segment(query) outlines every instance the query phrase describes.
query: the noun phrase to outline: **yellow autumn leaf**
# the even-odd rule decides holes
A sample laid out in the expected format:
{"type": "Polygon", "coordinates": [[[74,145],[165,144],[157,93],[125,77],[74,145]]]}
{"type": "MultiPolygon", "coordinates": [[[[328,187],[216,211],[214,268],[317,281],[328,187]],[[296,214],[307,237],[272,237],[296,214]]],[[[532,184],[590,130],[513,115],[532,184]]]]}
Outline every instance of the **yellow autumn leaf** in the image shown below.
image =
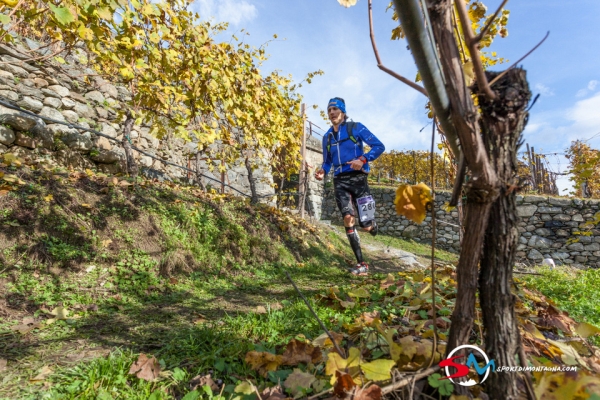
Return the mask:
{"type": "Polygon", "coordinates": [[[335,378],[335,371],[343,371],[347,368],[354,367],[358,367],[360,363],[360,349],[353,347],[349,349],[349,354],[347,359],[342,358],[338,353],[334,352],[329,352],[325,372],[326,375],[331,375],[335,378]]]}
{"type": "Polygon", "coordinates": [[[347,292],[350,297],[361,298],[368,298],[370,297],[370,293],[363,287],[359,287],[361,288],[347,292]]]}
{"type": "Polygon", "coordinates": [[[338,3],[343,6],[347,8],[348,8],[352,6],[356,5],[357,1],[358,0],[338,0],[338,3]]]}
{"type": "Polygon", "coordinates": [[[45,202],[46,201],[47,202],[51,202],[53,199],[53,195],[51,194],[49,194],[43,198],[45,202]]]}
{"type": "Polygon", "coordinates": [[[401,185],[397,188],[394,202],[397,214],[402,215],[416,223],[422,223],[426,216],[427,209],[432,206],[433,202],[432,192],[430,188],[422,182],[417,185],[401,185]]]}
{"type": "Polygon", "coordinates": [[[584,322],[580,322],[575,328],[575,332],[580,336],[583,338],[587,338],[594,335],[600,334],[600,328],[584,322]]]}
{"type": "Polygon", "coordinates": [[[361,364],[360,367],[364,374],[367,379],[375,381],[383,381],[391,379],[391,369],[395,366],[396,362],[392,360],[378,359],[368,363],[361,364]]]}

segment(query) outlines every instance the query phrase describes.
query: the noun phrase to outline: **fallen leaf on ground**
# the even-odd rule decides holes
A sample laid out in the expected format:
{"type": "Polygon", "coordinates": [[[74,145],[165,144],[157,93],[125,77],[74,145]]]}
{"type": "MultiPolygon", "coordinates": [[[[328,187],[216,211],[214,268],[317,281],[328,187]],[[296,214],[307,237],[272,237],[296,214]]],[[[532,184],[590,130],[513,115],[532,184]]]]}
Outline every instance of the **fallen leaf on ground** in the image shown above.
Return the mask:
{"type": "Polygon", "coordinates": [[[69,312],[67,308],[60,306],[62,307],[57,307],[53,309],[50,313],[50,314],[55,316],[55,318],[51,318],[46,321],[47,324],[51,324],[57,321],[58,320],[66,320],[68,316],[69,312]]]}
{"type": "Polygon", "coordinates": [[[580,322],[574,329],[577,334],[583,338],[587,338],[594,335],[600,334],[600,328],[584,322],[580,322]]]}
{"type": "Polygon", "coordinates": [[[34,329],[40,329],[42,326],[42,324],[34,321],[36,320],[32,317],[25,317],[22,321],[22,323],[17,325],[12,326],[11,325],[10,330],[15,331],[17,331],[22,334],[26,334],[34,329]]]}
{"type": "Polygon", "coordinates": [[[266,376],[269,371],[275,371],[283,362],[282,356],[266,352],[251,351],[246,354],[245,359],[246,363],[250,364],[252,369],[259,372],[262,376],[266,376]]]}
{"type": "Polygon", "coordinates": [[[106,239],[101,242],[102,246],[102,247],[106,248],[113,242],[112,239],[106,239]]]}
{"type": "Polygon", "coordinates": [[[335,372],[336,378],[336,382],[333,388],[333,391],[336,396],[341,398],[345,398],[348,394],[353,392],[356,385],[351,375],[349,374],[338,371],[335,372]]]}
{"type": "Polygon", "coordinates": [[[316,381],[316,378],[312,374],[303,372],[298,369],[294,369],[292,374],[290,374],[284,383],[284,387],[290,391],[295,398],[299,394],[305,389],[309,389],[312,383],[316,381]]]}
{"type": "Polygon", "coordinates": [[[255,312],[258,314],[266,314],[267,312],[266,308],[263,306],[257,306],[255,312]]]}
{"type": "Polygon", "coordinates": [[[169,279],[169,283],[173,285],[175,285],[179,283],[178,279],[174,278],[175,277],[170,277],[169,279]]]}
{"type": "Polygon", "coordinates": [[[256,390],[256,388],[253,384],[246,380],[237,385],[234,390],[235,393],[239,393],[247,395],[254,394],[256,390]]]}
{"type": "Polygon", "coordinates": [[[7,360],[4,359],[0,359],[0,372],[7,370],[7,360]]]}
{"type": "MultiPolygon", "coordinates": [[[[331,347],[334,345],[333,344],[327,333],[324,333],[319,336],[313,340],[312,344],[314,345],[312,346],[325,347],[331,347]]],[[[338,345],[340,344],[344,337],[344,335],[333,331],[329,331],[338,345]]]]}
{"type": "Polygon", "coordinates": [[[214,381],[210,375],[198,375],[190,380],[189,384],[190,390],[191,391],[198,389],[205,385],[209,386],[213,392],[217,391],[219,390],[218,386],[214,381]]]}
{"type": "Polygon", "coordinates": [[[161,370],[160,365],[157,359],[153,356],[149,359],[143,352],[134,363],[130,366],[129,374],[134,375],[134,374],[140,379],[148,381],[152,381],[156,379],[159,375],[161,370]]]}
{"type": "Polygon", "coordinates": [[[321,361],[322,355],[320,348],[294,339],[292,339],[287,345],[283,356],[283,365],[287,365],[294,366],[304,362],[306,364],[311,363],[315,364],[321,361]]]}
{"type": "Polygon", "coordinates": [[[391,369],[395,366],[396,362],[392,360],[380,359],[368,363],[364,363],[359,366],[363,372],[368,380],[379,381],[383,381],[391,379],[391,369]]]}
{"type": "Polygon", "coordinates": [[[42,367],[39,373],[34,377],[30,379],[30,382],[34,383],[44,381],[48,376],[52,374],[53,371],[52,371],[48,365],[42,367]]]}
{"type": "Polygon", "coordinates": [[[262,400],[283,400],[288,398],[288,396],[283,393],[283,388],[282,390],[281,386],[277,385],[278,386],[267,388],[266,388],[262,391],[261,396],[262,400]]]}

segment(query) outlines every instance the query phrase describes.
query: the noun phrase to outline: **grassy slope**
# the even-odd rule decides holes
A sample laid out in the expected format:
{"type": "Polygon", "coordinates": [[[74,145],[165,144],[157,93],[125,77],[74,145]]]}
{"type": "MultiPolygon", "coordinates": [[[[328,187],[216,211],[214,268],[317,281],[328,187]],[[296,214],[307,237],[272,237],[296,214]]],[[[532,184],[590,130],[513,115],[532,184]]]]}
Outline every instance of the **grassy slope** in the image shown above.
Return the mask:
{"type": "MultiPolygon", "coordinates": [[[[180,368],[189,377],[213,367],[228,384],[237,380],[231,373],[244,374],[248,372],[240,362],[246,352],[258,343],[267,347],[282,344],[300,333],[312,338],[322,332],[286,280],[283,270],[287,269],[308,296],[334,284],[348,284],[353,279],[344,268],[352,257],[344,239],[331,230],[320,231],[305,222],[267,207],[252,208],[244,200],[203,194],[187,188],[151,184],[124,186],[108,177],[53,171],[4,168],[5,172],[18,174],[23,183],[0,199],[0,294],[0,358],[8,359],[8,367],[0,382],[0,398],[38,398],[41,390],[51,389],[47,398],[62,397],[94,398],[99,389],[123,398],[145,398],[157,388],[172,385],[171,393],[185,393],[182,381],[164,380],[159,383],[148,383],[137,379],[127,384],[128,367],[140,351],[152,353],[163,361],[165,370],[180,368]],[[31,317],[42,326],[23,335],[9,329],[31,317]],[[73,318],[46,325],[51,310],[63,306],[73,318]],[[46,365],[54,371],[47,379],[34,385],[29,382],[46,365]]],[[[340,324],[349,319],[328,308],[317,305],[317,310],[326,321],[336,319],[340,324]]]]}
{"type": "MultiPolygon", "coordinates": [[[[0,398],[113,398],[146,399],[153,393],[159,398],[185,395],[189,378],[213,368],[216,377],[230,385],[242,377],[255,375],[242,361],[247,350],[278,347],[300,334],[312,339],[322,331],[286,280],[284,267],[309,297],[332,285],[351,285],[356,282],[344,269],[352,256],[343,237],[329,229],[320,229],[266,207],[253,208],[241,200],[197,193],[193,189],[154,184],[122,186],[105,177],[18,169],[13,171],[25,182],[0,200],[0,357],[9,361],[0,381],[0,398]],[[141,352],[156,355],[167,373],[163,379],[151,383],[128,376],[129,367],[141,352]],[[47,325],[48,312],[58,306],[66,307],[74,318],[47,325]],[[42,323],[41,328],[22,334],[9,329],[30,316],[42,323]],[[49,365],[53,372],[35,384],[28,381],[49,365]]],[[[330,326],[352,321],[360,310],[337,311],[314,301],[316,312],[330,326]]],[[[429,247],[384,236],[375,239],[363,234],[364,241],[404,249],[425,257],[431,253],[429,247]]],[[[455,261],[455,255],[441,252],[437,256],[447,261],[455,261]]],[[[575,305],[580,297],[573,290],[569,301],[575,305]]],[[[564,290],[556,287],[550,295],[560,297],[564,290]]]]}

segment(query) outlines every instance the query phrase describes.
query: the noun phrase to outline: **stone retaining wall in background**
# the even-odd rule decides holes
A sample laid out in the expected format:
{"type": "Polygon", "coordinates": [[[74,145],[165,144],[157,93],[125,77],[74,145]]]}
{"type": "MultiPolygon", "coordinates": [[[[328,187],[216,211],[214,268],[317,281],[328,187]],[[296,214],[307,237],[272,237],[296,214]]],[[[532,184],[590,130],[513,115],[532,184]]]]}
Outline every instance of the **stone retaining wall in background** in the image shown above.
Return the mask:
{"type": "MultiPolygon", "coordinates": [[[[118,112],[132,96],[127,89],[96,76],[94,72],[78,62],[77,55],[67,58],[68,63],[58,67],[48,63],[42,66],[21,61],[8,54],[7,48],[0,48],[0,98],[38,115],[96,130],[118,140],[122,140],[123,121],[117,119],[118,112]],[[89,84],[83,80],[84,74],[91,74],[93,82],[89,84]]],[[[81,132],[65,125],[54,123],[45,123],[41,118],[35,118],[0,105],[0,154],[10,152],[29,159],[82,169],[88,168],[114,174],[121,172],[125,152],[119,144],[88,132],[81,132]]],[[[188,156],[196,153],[196,145],[175,137],[160,141],[151,135],[149,127],[135,125],[130,136],[133,145],[159,158],[188,168],[188,156]]],[[[179,180],[187,178],[187,171],[167,165],[134,151],[134,156],[145,175],[162,180],[179,180]]],[[[229,164],[225,181],[245,193],[250,193],[245,166],[241,162],[234,165],[229,164]]],[[[273,194],[271,170],[264,168],[255,172],[259,195],[273,194]]],[[[220,181],[220,173],[212,174],[204,162],[201,172],[220,181]]],[[[221,186],[214,181],[206,180],[202,183],[217,187],[221,186]]]]}
{"type": "MultiPolygon", "coordinates": [[[[517,198],[517,213],[520,218],[518,229],[520,234],[517,252],[517,261],[533,264],[542,262],[544,258],[552,258],[557,265],[568,264],[580,268],[589,267],[600,268],[600,229],[596,226],[600,219],[600,200],[565,198],[542,196],[519,196],[517,198]]],[[[423,243],[431,243],[431,218],[429,215],[423,224],[416,224],[401,216],[396,215],[394,204],[395,188],[371,188],[377,207],[377,219],[382,233],[414,240],[423,243]]],[[[450,192],[436,192],[435,206],[438,225],[436,245],[441,248],[457,252],[460,245],[457,210],[446,212],[441,208],[450,198],[450,192]]],[[[328,220],[341,224],[342,220],[334,200],[332,188],[326,188],[321,219],[328,220]]]]}

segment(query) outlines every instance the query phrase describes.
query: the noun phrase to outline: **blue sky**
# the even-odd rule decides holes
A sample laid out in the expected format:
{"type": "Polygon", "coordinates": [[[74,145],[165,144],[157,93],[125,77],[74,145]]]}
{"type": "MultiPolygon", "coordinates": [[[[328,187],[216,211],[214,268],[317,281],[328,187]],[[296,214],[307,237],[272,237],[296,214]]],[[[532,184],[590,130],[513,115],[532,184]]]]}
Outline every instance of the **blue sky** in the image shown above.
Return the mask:
{"type": "MultiPolygon", "coordinates": [[[[306,103],[324,108],[329,98],[339,96],[346,100],[348,114],[356,121],[362,122],[383,141],[387,149],[429,149],[431,129],[420,131],[427,123],[424,96],[377,69],[370,41],[367,14],[367,0],[359,0],[356,6],[346,9],[335,0],[197,0],[193,7],[203,18],[230,22],[230,34],[243,28],[251,33],[243,40],[257,47],[278,35],[278,39],[268,45],[270,58],[263,67],[264,72],[276,69],[293,76],[296,81],[302,80],[309,71],[322,70],[326,73],[300,89],[306,103]]],[[[550,30],[550,36],[540,48],[523,61],[533,94],[542,94],[531,111],[530,120],[525,132],[525,141],[544,153],[564,153],[571,140],[589,138],[600,132],[600,45],[596,30],[600,25],[600,0],[579,0],[575,2],[560,0],[512,0],[506,6],[511,12],[508,25],[509,37],[495,40],[491,50],[513,63],[526,53],[550,30]]],[[[390,33],[396,24],[391,20],[391,10],[386,12],[388,0],[374,0],[374,23],[378,47],[384,65],[413,80],[417,70],[404,41],[390,41],[390,33]]],[[[569,161],[560,155],[550,155],[551,170],[565,172],[569,161]]],[[[309,119],[327,130],[327,124],[316,111],[309,109],[309,119]]],[[[499,5],[499,1],[484,1],[490,13],[499,5]]],[[[588,142],[593,148],[600,148],[600,134],[588,142]]],[[[571,187],[565,176],[558,181],[561,188],[571,187]]],[[[507,64],[494,68],[502,71],[507,64]]]]}

